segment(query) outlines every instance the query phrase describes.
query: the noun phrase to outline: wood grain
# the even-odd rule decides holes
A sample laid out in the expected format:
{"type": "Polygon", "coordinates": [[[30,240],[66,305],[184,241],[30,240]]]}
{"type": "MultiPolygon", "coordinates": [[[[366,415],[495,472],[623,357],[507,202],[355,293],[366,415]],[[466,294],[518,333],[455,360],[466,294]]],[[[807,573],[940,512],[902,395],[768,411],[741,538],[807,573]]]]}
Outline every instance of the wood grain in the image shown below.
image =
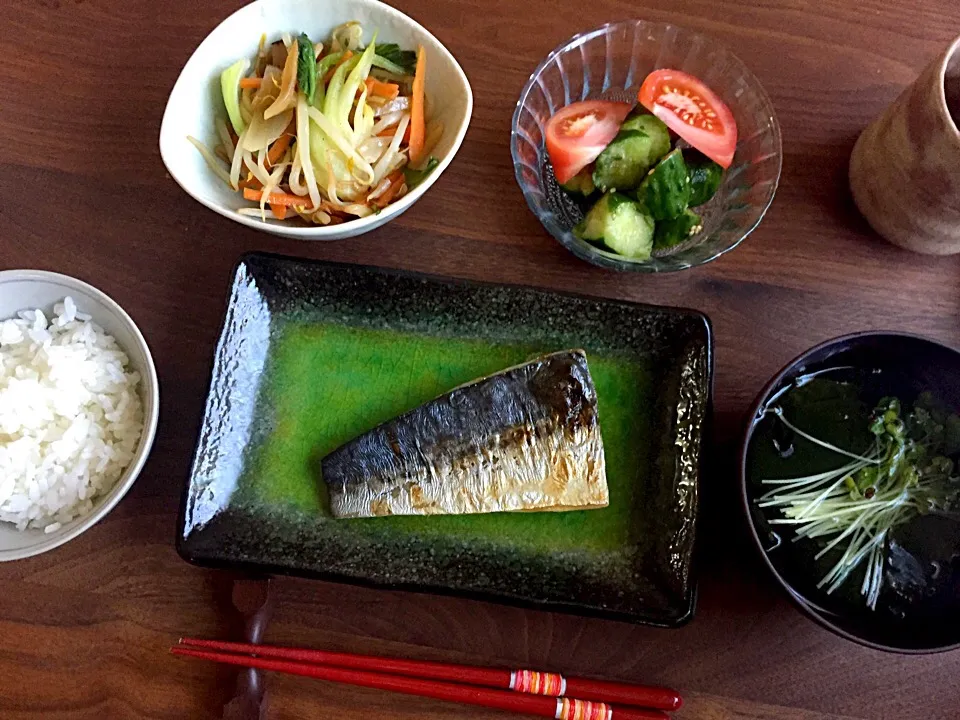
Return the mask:
{"type": "MultiPolygon", "coordinates": [[[[105,718],[217,718],[234,690],[235,672],[172,657],[165,650],[180,635],[227,636],[239,620],[230,603],[230,579],[183,563],[173,549],[177,505],[194,444],[231,267],[242,252],[254,249],[567,290],[702,309],[717,331],[715,458],[704,480],[705,510],[701,593],[697,618],[683,630],[663,631],[467,601],[281,579],[275,583],[277,605],[268,641],[484,664],[521,664],[616,679],[674,685],[689,697],[679,720],[949,719],[960,717],[960,653],[922,657],[884,655],[836,638],[800,615],[783,597],[753,555],[736,502],[732,455],[747,405],[768,377],[798,352],[830,336],[865,329],[907,330],[960,346],[960,258],[927,258],[896,249],[876,237],[854,211],[846,183],[847,159],[858,134],[960,29],[960,5],[950,0],[760,0],[677,0],[562,2],[547,0],[397,0],[396,5],[427,25],[459,58],[475,89],[474,119],[457,160],[426,196],[399,220],[360,239],[330,244],[305,244],[273,238],[228,222],[191,201],[165,173],[155,145],[166,95],[196,43],[239,3],[235,0],[37,0],[3,4],[0,45],[5,71],[0,88],[0,268],[37,267],[70,273],[99,285],[132,313],[153,348],[163,390],[160,430],[154,452],[137,486],[106,520],[78,540],[43,557],[0,566],[0,717],[9,720],[105,718]],[[529,73],[549,50],[578,30],[638,14],[700,29],[732,47],[760,78],[775,102],[784,134],[784,174],[774,205],[760,228],[738,250],[703,268],[664,278],[613,274],[579,262],[550,238],[528,211],[513,179],[508,142],[512,107],[529,73]]],[[[506,716],[299,679],[270,677],[271,717],[409,720],[492,720],[506,716]]]]}

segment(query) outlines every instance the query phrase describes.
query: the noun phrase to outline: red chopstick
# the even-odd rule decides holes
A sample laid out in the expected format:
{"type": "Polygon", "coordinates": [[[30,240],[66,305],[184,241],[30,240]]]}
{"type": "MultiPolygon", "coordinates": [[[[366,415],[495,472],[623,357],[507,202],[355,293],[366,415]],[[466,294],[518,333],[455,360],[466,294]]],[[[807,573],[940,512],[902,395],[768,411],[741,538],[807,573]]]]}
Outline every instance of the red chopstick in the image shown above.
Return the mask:
{"type": "Polygon", "coordinates": [[[189,638],[181,638],[180,645],[237,653],[253,654],[262,657],[297,661],[320,665],[341,667],[511,690],[524,693],[554,696],[567,696],[583,699],[670,711],[677,710],[682,704],[682,699],[676,691],[666,688],[592,680],[523,670],[511,671],[441,663],[369,656],[313,650],[189,638]]]}
{"type": "Polygon", "coordinates": [[[283,660],[199,649],[185,646],[176,646],[170,649],[173,654],[198,658],[229,664],[315,678],[335,682],[460,703],[534,715],[559,720],[667,720],[669,716],[659,710],[616,707],[604,703],[563,697],[559,698],[517,693],[489,688],[328,666],[316,665],[298,661],[283,660]]]}

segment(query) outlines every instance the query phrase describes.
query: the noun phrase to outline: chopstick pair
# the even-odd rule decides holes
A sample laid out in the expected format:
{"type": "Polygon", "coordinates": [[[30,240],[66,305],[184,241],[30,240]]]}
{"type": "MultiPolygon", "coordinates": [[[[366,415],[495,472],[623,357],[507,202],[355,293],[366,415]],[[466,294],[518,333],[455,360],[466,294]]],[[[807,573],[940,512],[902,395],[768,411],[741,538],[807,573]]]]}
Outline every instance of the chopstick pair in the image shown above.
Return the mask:
{"type": "Polygon", "coordinates": [[[200,639],[183,638],[170,650],[173,654],[349,684],[563,720],[664,720],[668,717],[664,711],[678,709],[682,703],[680,696],[671,689],[564,677],[558,674],[521,670],[516,672],[459,665],[200,639]]]}

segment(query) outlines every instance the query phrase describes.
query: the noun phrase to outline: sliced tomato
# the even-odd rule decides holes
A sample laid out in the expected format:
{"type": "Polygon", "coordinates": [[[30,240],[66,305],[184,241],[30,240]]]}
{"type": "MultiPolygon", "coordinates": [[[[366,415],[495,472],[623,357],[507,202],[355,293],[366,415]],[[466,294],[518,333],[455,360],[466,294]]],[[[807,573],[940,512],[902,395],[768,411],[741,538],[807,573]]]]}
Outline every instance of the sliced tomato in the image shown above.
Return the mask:
{"type": "Polygon", "coordinates": [[[574,103],[563,108],[551,117],[546,127],[546,147],[558,182],[565,183],[596,159],[617,134],[620,125],[632,108],[628,103],[595,100],[574,103]]]}
{"type": "Polygon", "coordinates": [[[729,168],[735,153],[737,141],[737,128],[733,115],[725,103],[707,86],[694,76],[676,70],[660,69],[649,74],[642,85],[638,97],[640,103],[665,123],[669,128],[695,148],[725,168],[729,168]]]}

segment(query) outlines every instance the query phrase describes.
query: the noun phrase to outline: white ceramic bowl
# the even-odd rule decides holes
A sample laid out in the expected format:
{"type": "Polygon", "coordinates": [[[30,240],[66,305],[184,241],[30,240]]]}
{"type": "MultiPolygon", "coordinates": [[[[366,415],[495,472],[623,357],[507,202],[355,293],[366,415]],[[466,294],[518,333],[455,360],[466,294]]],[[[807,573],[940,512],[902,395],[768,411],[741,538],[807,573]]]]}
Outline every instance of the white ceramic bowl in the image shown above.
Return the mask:
{"type": "Polygon", "coordinates": [[[129,357],[131,365],[142,377],[140,389],[145,425],[134,460],[114,487],[108,494],[99,498],[92,513],[65,524],[57,531],[47,534],[40,530],[17,531],[11,524],[0,522],[0,561],[17,560],[49,551],[76,537],[97,523],[120,501],[134,483],[144,464],[154,441],[159,411],[159,384],[149,348],[134,322],[120,306],[105,294],[86,283],[71,277],[51,272],[30,270],[0,271],[0,319],[12,318],[20,310],[39,308],[47,310],[68,295],[74,299],[79,310],[92,316],[93,321],[114,337],[129,357]]]}
{"type": "Polygon", "coordinates": [[[239,223],[278,235],[311,240],[332,240],[356,236],[379,227],[404,212],[428,190],[453,159],[462,142],[471,118],[473,100],[469,81],[450,52],[421,25],[399,11],[376,0],[258,0],[234,12],[204,39],[182,70],[168,100],[160,131],[160,154],[169,172],[186,192],[207,207],[239,223]],[[242,57],[252,57],[256,52],[261,34],[266,33],[269,42],[279,38],[284,31],[293,34],[305,32],[313,38],[326,38],[336,26],[354,19],[364,27],[364,43],[369,42],[374,30],[379,30],[377,42],[397,42],[401,47],[414,49],[421,43],[427,52],[426,91],[431,118],[443,122],[444,134],[433,154],[441,163],[416,189],[375,215],[334,226],[305,226],[298,223],[260,219],[236,213],[237,208],[254,206],[216,177],[186,137],[191,134],[212,148],[218,143],[214,122],[218,114],[224,113],[219,82],[221,72],[242,57]]]}

